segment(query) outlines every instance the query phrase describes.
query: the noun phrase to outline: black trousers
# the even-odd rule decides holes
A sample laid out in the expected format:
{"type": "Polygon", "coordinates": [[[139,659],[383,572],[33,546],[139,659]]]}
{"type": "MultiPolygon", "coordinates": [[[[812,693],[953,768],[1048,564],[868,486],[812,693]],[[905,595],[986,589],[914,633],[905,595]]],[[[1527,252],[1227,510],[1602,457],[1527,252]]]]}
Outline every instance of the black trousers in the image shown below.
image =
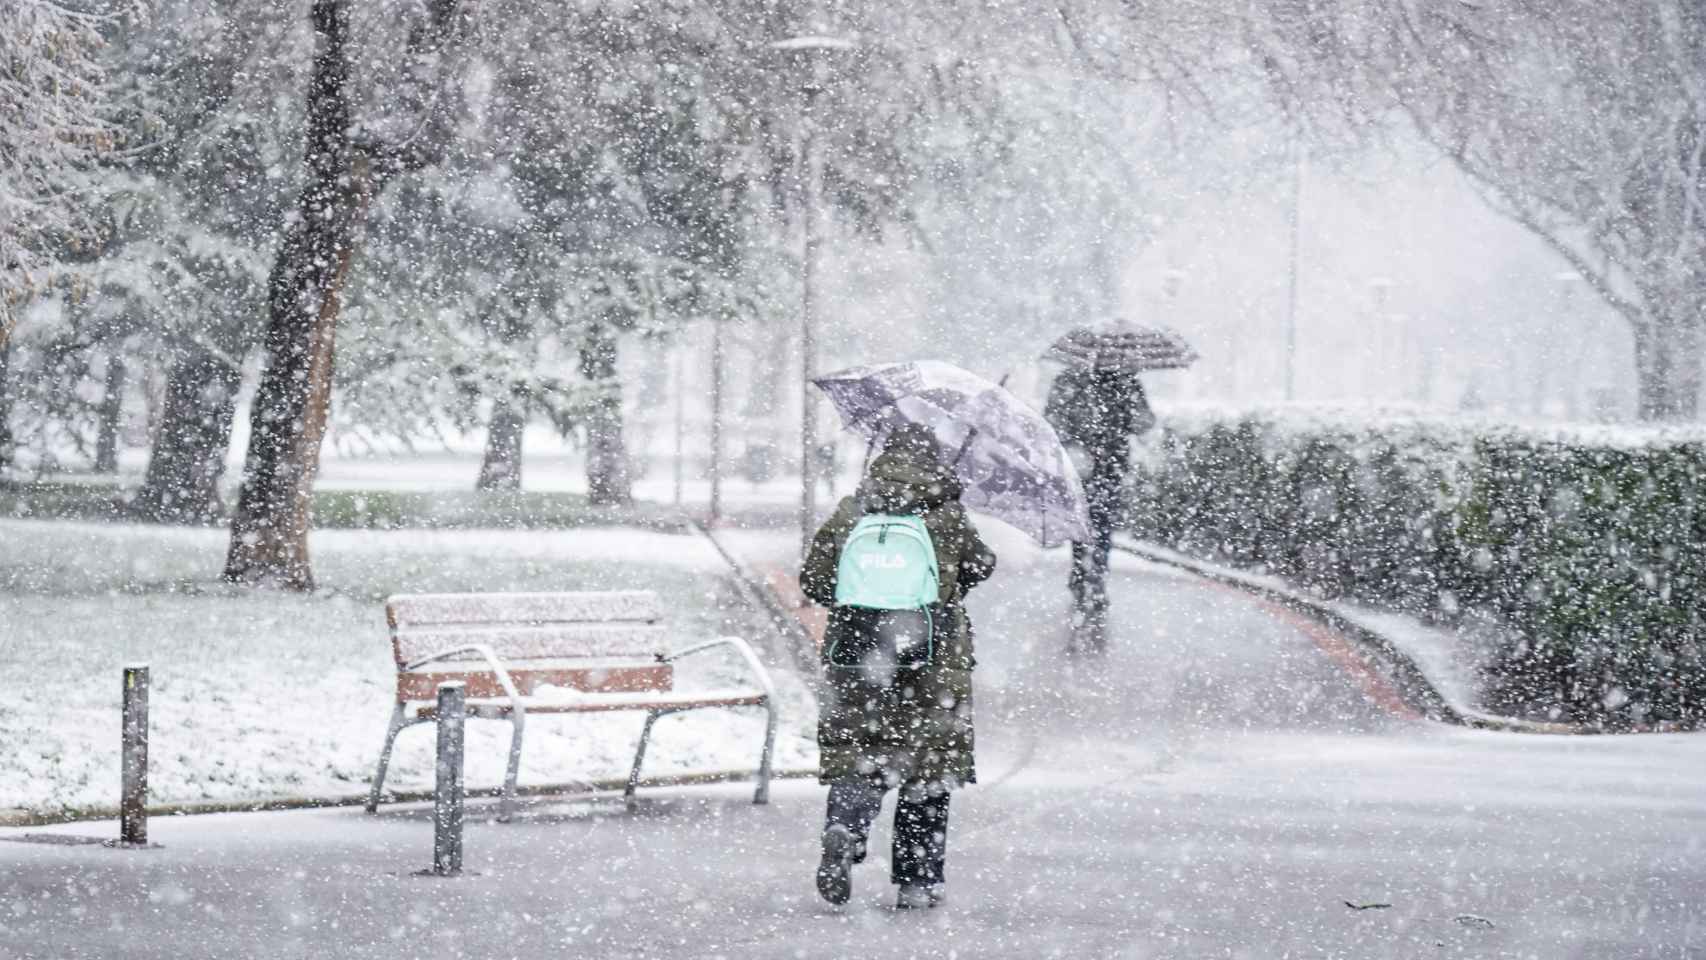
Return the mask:
{"type": "MultiPolygon", "coordinates": [[[[900,787],[895,811],[891,879],[894,884],[936,885],[944,882],[944,872],[949,802],[949,792],[944,789],[932,791],[921,784],[907,784],[900,787]]],[[[850,831],[857,843],[854,862],[863,862],[870,829],[880,809],[886,791],[884,787],[866,780],[834,782],[829,789],[826,826],[843,825],[850,831]]]]}
{"type": "Polygon", "coordinates": [[[1096,463],[1085,485],[1091,539],[1087,542],[1072,542],[1072,567],[1069,579],[1069,588],[1073,596],[1078,620],[1083,631],[1081,640],[1094,648],[1101,648],[1108,603],[1106,583],[1114,526],[1121,513],[1120,501],[1125,463],[1116,461],[1110,464],[1096,463]]]}
{"type": "Polygon", "coordinates": [[[1108,527],[1092,528],[1092,541],[1071,543],[1072,563],[1069,585],[1074,601],[1076,628],[1071,643],[1071,649],[1098,651],[1104,648],[1108,601],[1106,581],[1109,567],[1112,532],[1108,527]]]}
{"type": "Polygon", "coordinates": [[[1106,580],[1111,549],[1111,531],[1096,530],[1092,532],[1093,540],[1089,542],[1074,541],[1071,545],[1072,567],[1069,577],[1069,587],[1080,610],[1088,614],[1100,615],[1105,611],[1107,603],[1106,580]]]}

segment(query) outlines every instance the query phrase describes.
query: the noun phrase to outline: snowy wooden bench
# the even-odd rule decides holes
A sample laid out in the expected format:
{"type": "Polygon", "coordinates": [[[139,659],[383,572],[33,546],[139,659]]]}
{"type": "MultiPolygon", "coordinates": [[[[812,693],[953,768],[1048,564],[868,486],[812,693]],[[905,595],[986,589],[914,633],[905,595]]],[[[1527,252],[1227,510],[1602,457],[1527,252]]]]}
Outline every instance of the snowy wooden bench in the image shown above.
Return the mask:
{"type": "Polygon", "coordinates": [[[671,651],[657,596],[649,591],[614,592],[417,594],[389,597],[386,607],[397,674],[395,704],[366,808],[370,814],[377,810],[395,737],[406,727],[435,720],[438,684],[448,681],[464,682],[470,717],[507,720],[513,727],[499,818],[507,821],[513,812],[524,728],[528,714],[559,714],[633,710],[647,713],[624,794],[631,807],[653,724],[662,716],[709,707],[763,707],[767,719],[753,802],[766,803],[777,720],[771,680],[749,645],[739,637],[722,637],[671,651]],[[730,647],[745,659],[754,687],[712,691],[681,691],[674,688],[674,662],[721,647],[730,647]]]}

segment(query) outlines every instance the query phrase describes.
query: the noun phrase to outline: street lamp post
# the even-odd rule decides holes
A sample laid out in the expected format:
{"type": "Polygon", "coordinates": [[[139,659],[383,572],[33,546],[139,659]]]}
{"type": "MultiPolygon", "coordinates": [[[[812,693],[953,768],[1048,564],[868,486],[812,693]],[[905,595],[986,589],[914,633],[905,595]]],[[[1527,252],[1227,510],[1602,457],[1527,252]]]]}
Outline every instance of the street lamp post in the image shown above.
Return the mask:
{"type": "Polygon", "coordinates": [[[1394,326],[1390,306],[1394,283],[1389,277],[1377,276],[1367,280],[1369,296],[1369,312],[1367,329],[1364,333],[1367,342],[1372,343],[1371,360],[1365,369],[1361,387],[1365,400],[1388,399],[1384,395],[1400,373],[1396,368],[1397,349],[1394,344],[1394,326]]]}
{"type": "Polygon", "coordinates": [[[722,311],[712,317],[711,374],[711,403],[708,515],[708,523],[714,527],[721,521],[721,466],[723,446],[724,364],[724,323],[727,317],[722,311]]]}
{"type": "MultiPolygon", "coordinates": [[[[1184,271],[1176,267],[1168,267],[1162,272],[1160,287],[1161,304],[1158,316],[1163,317],[1166,324],[1180,327],[1179,308],[1179,298],[1186,276],[1184,271]]],[[[1200,380],[1188,379],[1181,385],[1169,387],[1169,391],[1175,391],[1193,399],[1198,395],[1200,388],[1200,380]]],[[[1155,221],[1159,222],[1160,218],[1156,216],[1155,221]]]]}
{"type": "Polygon", "coordinates": [[[1287,303],[1284,350],[1284,400],[1289,403],[1296,399],[1295,378],[1297,343],[1297,308],[1298,304],[1301,236],[1301,207],[1305,159],[1304,148],[1300,131],[1296,136],[1293,146],[1292,184],[1291,201],[1288,212],[1289,243],[1287,303]]]}
{"type": "Polygon", "coordinates": [[[683,345],[679,338],[670,344],[673,387],[674,454],[673,461],[673,503],[678,508],[682,505],[684,496],[685,422],[685,370],[683,345]]]}
{"type": "Polygon", "coordinates": [[[1582,376],[1582,365],[1585,353],[1595,345],[1576,325],[1577,305],[1576,293],[1583,277],[1575,271],[1562,271],[1555,274],[1558,296],[1558,307],[1547,326],[1546,343],[1567,352],[1569,377],[1561,386],[1566,416],[1573,421],[1581,416],[1582,376]]]}
{"type": "Polygon", "coordinates": [[[772,42],[771,48],[806,61],[807,78],[801,87],[804,96],[799,163],[801,168],[801,212],[803,233],[801,325],[802,380],[801,471],[801,498],[799,512],[802,559],[809,550],[816,519],[815,482],[817,398],[812,385],[816,370],[816,305],[815,266],[819,242],[817,219],[819,169],[815,142],[814,103],[824,84],[827,67],[826,57],[835,52],[850,50],[855,45],[846,39],[819,35],[805,35],[772,42]]]}

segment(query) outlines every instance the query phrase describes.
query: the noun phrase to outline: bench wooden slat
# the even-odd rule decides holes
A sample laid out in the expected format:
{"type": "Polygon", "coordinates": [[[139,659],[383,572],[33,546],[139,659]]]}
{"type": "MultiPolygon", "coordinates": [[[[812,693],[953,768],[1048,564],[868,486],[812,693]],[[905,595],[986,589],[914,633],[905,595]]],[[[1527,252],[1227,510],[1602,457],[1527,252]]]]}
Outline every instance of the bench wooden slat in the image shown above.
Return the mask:
{"type": "MultiPolygon", "coordinates": [[[[394,632],[394,655],[399,667],[444,650],[475,644],[487,646],[502,660],[548,658],[593,657],[634,657],[648,660],[667,653],[670,645],[666,628],[660,624],[618,622],[614,623],[574,623],[533,626],[500,625],[485,627],[470,625],[439,625],[427,628],[401,627],[394,632]]],[[[478,654],[462,654],[447,663],[480,659],[478,654]]]]}
{"type": "MultiPolygon", "coordinates": [[[[647,693],[670,690],[673,684],[673,667],[668,664],[602,666],[594,664],[585,666],[511,670],[511,677],[522,697],[530,697],[537,688],[547,685],[602,694],[647,693]]],[[[478,664],[469,664],[466,671],[435,664],[433,668],[397,675],[397,699],[404,701],[432,701],[436,699],[438,685],[445,682],[459,681],[465,683],[466,695],[469,699],[505,697],[505,692],[495,674],[478,664]]]]}
{"type": "MultiPolygon", "coordinates": [[[[654,709],[754,706],[765,703],[765,695],[757,692],[713,692],[702,695],[687,693],[660,696],[640,694],[603,696],[586,700],[529,700],[526,704],[526,713],[588,713],[654,709]]],[[[467,710],[505,716],[512,711],[508,700],[488,698],[477,702],[471,698],[467,703],[467,710]]],[[[420,709],[419,717],[436,717],[436,704],[420,709]]]]}
{"type": "Polygon", "coordinates": [[[386,600],[387,616],[393,629],[444,624],[532,624],[621,621],[652,622],[662,617],[658,596],[653,591],[603,591],[574,593],[492,593],[395,595],[386,600]]]}

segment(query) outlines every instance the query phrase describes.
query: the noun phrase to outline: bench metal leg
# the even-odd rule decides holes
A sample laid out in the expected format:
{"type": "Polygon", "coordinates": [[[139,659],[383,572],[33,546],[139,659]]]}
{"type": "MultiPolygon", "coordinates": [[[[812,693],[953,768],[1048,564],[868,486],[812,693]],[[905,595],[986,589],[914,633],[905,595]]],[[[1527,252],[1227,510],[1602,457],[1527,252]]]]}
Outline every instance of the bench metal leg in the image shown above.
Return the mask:
{"type": "Polygon", "coordinates": [[[409,725],[406,719],[406,707],[404,702],[398,701],[395,705],[371,787],[370,794],[366,807],[366,812],[373,815],[377,812],[395,739],[401,730],[409,725]]]}
{"type": "Polygon", "coordinates": [[[512,738],[498,818],[498,822],[509,822],[512,818],[515,810],[519,768],[525,723],[525,712],[517,708],[510,717],[512,724],[512,738]]]}
{"type": "Polygon", "coordinates": [[[636,808],[636,799],[635,795],[640,776],[643,761],[653,726],[662,713],[658,711],[648,711],[642,730],[634,760],[625,790],[625,802],[630,812],[636,808]]]}
{"type": "Polygon", "coordinates": [[[754,804],[768,804],[769,782],[772,772],[772,762],[778,718],[773,698],[765,700],[766,718],[766,731],[758,774],[758,783],[753,800],[754,804]]]}

